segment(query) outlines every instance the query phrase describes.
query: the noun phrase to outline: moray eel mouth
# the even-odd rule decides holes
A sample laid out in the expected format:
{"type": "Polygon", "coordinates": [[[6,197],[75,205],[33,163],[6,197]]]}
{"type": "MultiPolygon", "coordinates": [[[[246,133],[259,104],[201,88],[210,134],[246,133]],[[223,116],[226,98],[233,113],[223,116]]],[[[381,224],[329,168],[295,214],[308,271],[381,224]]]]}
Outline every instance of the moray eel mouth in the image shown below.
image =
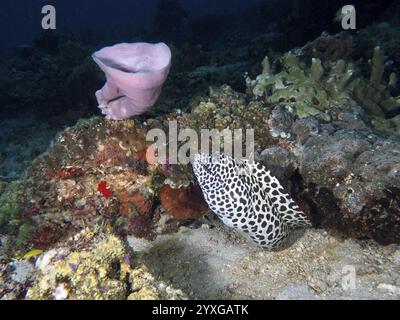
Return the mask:
{"type": "Polygon", "coordinates": [[[227,225],[248,234],[253,241],[260,246],[269,249],[279,246],[292,230],[299,227],[308,227],[312,224],[305,215],[295,203],[276,178],[272,176],[268,170],[259,163],[246,160],[239,160],[220,153],[209,154],[205,153],[199,153],[194,156],[193,169],[207,203],[212,211],[227,225]]]}

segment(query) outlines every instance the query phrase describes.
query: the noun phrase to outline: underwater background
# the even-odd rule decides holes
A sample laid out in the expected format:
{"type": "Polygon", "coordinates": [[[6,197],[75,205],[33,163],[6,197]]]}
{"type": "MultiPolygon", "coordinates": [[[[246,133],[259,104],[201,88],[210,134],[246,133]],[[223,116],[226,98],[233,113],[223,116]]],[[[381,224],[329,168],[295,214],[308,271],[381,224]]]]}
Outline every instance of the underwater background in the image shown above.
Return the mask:
{"type": "Polygon", "coordinates": [[[322,1],[296,0],[208,1],[204,0],[62,1],[5,0],[0,3],[0,104],[0,299],[400,299],[400,99],[400,5],[395,1],[322,1]],[[191,128],[198,132],[205,128],[254,129],[255,159],[277,179],[312,224],[312,228],[293,231],[287,244],[279,250],[269,251],[258,247],[239,232],[226,226],[211,210],[202,185],[189,165],[158,163],[148,160],[152,149],[145,135],[151,129],[168,130],[169,121],[176,121],[178,129],[191,128]],[[108,120],[101,114],[95,94],[105,83],[105,75],[92,59],[92,54],[102,48],[122,42],[165,42],[172,52],[171,66],[157,102],[145,113],[122,120],[108,120]],[[56,8],[57,26],[55,30],[42,30],[42,7],[49,4],[56,8]],[[341,8],[349,3],[356,8],[356,30],[343,30],[341,8]],[[351,282],[345,282],[344,275],[352,275],[351,282]]]}

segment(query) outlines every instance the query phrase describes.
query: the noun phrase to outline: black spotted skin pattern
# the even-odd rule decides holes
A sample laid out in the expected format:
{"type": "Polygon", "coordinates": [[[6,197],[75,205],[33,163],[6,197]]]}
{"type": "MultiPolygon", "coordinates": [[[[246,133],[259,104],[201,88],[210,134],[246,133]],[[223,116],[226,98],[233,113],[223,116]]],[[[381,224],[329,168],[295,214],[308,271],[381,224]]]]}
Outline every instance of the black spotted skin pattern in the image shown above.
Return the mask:
{"type": "Polygon", "coordinates": [[[226,155],[218,153],[211,155],[204,153],[197,153],[194,158],[193,169],[208,205],[227,226],[240,230],[248,234],[252,240],[262,247],[268,249],[276,248],[287,236],[292,229],[300,227],[308,227],[312,224],[287,193],[276,178],[270,175],[266,168],[259,163],[234,159],[226,155]]]}

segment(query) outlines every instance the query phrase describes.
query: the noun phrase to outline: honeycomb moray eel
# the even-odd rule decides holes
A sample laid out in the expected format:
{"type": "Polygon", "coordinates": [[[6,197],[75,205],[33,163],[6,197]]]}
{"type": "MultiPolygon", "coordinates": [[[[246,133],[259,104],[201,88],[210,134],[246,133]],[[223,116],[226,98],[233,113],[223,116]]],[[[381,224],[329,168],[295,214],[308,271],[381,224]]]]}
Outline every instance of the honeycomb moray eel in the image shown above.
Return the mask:
{"type": "Polygon", "coordinates": [[[210,155],[205,153],[197,153],[194,158],[193,169],[208,205],[227,226],[240,230],[246,233],[260,246],[267,249],[273,249],[279,246],[292,230],[299,227],[310,227],[311,223],[280,184],[278,180],[274,177],[259,163],[236,159],[220,153],[210,155]]]}

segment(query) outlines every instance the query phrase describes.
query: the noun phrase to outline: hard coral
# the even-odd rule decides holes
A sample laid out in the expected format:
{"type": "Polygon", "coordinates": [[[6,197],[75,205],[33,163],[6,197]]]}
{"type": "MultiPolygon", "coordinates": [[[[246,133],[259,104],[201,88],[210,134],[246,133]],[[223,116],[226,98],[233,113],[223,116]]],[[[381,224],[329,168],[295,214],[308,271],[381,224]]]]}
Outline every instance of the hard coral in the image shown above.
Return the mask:
{"type": "Polygon", "coordinates": [[[38,269],[37,276],[27,292],[26,299],[68,299],[72,300],[91,299],[97,300],[110,299],[126,299],[131,293],[135,292],[134,299],[154,299],[162,297],[162,293],[149,279],[153,278],[144,265],[140,264],[131,265],[126,258],[128,253],[125,248],[122,241],[112,234],[106,233],[99,237],[93,238],[87,232],[73,236],[75,237],[81,236],[86,238],[87,248],[82,249],[74,248],[53,249],[46,252],[37,260],[38,269]]]}
{"type": "MultiPolygon", "coordinates": [[[[278,73],[274,72],[270,66],[268,58],[264,59],[263,66],[263,72],[253,80],[247,77],[248,92],[252,92],[252,99],[257,101],[257,97],[262,97],[267,103],[280,106],[301,118],[312,116],[326,122],[337,119],[337,114],[345,110],[360,106],[374,119],[384,119],[387,112],[395,112],[398,106],[397,98],[391,95],[388,84],[382,76],[384,72],[384,63],[382,50],[377,47],[374,51],[371,63],[371,79],[366,79],[357,65],[342,59],[334,62],[327,62],[323,64],[319,58],[312,58],[310,67],[291,51],[282,56],[282,70],[278,73]]],[[[396,131],[388,127],[382,131],[390,132],[394,135],[399,135],[396,131]]],[[[276,116],[273,111],[272,117],[276,116]]]]}
{"type": "Polygon", "coordinates": [[[208,207],[204,200],[200,189],[197,185],[191,186],[187,188],[182,188],[174,189],[167,185],[166,185],[161,188],[159,196],[160,197],[161,203],[167,214],[178,220],[193,219],[198,219],[208,211],[208,207]]]}

